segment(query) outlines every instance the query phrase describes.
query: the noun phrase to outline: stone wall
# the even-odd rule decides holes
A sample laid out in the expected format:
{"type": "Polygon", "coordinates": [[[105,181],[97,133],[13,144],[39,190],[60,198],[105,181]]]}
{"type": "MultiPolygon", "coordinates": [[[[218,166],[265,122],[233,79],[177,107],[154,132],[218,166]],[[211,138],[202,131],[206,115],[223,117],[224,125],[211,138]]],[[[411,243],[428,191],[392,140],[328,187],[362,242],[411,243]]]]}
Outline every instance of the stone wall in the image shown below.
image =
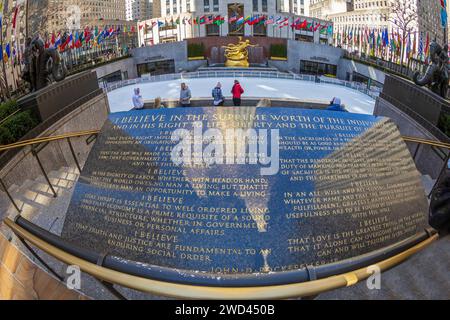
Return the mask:
{"type": "Polygon", "coordinates": [[[144,47],[136,48],[132,50],[132,55],[134,60],[134,64],[136,65],[159,60],[164,60],[173,59],[175,63],[175,72],[179,72],[183,70],[187,70],[189,66],[187,59],[187,41],[177,42],[160,44],[144,47]]]}
{"type": "MultiPolygon", "coordinates": [[[[39,136],[49,136],[72,132],[100,129],[107,118],[109,113],[109,104],[106,94],[101,94],[81,106],[66,116],[61,119],[46,130],[39,136]]],[[[9,161],[0,171],[0,176],[8,188],[13,185],[20,186],[27,180],[33,180],[42,175],[36,159],[33,155],[31,146],[26,146],[9,161]]],[[[58,170],[64,166],[75,166],[74,160],[71,153],[67,140],[52,141],[40,151],[38,155],[46,171],[58,170]]],[[[71,139],[77,157],[82,164],[85,161],[92,145],[86,145],[86,137],[72,138],[71,139]]]]}
{"type": "Polygon", "coordinates": [[[338,70],[338,78],[342,79],[339,75],[340,62],[344,54],[342,49],[330,46],[311,43],[293,40],[288,40],[288,61],[283,61],[269,60],[269,67],[274,67],[283,72],[289,72],[300,73],[300,61],[303,60],[336,65],[338,70]]]}
{"type": "Polygon", "coordinates": [[[101,66],[95,69],[98,78],[102,78],[103,77],[119,71],[122,73],[122,78],[124,81],[124,73],[126,72],[128,76],[128,79],[132,79],[137,77],[138,76],[136,66],[134,62],[133,58],[126,58],[128,59],[123,59],[118,61],[101,66]]]}
{"type": "Polygon", "coordinates": [[[90,298],[76,291],[68,289],[65,284],[53,277],[33,262],[16,247],[8,241],[2,233],[0,233],[0,300],[86,300],[90,298]]]}
{"type": "MultiPolygon", "coordinates": [[[[275,67],[282,71],[291,71],[299,73],[300,69],[300,60],[305,60],[335,65],[338,66],[341,59],[344,53],[342,49],[330,46],[293,40],[287,40],[288,52],[288,61],[281,61],[269,60],[269,66],[275,67]]],[[[198,43],[198,39],[190,39],[192,40],[178,42],[161,44],[133,49],[132,53],[135,65],[158,60],[174,59],[175,63],[175,72],[186,71],[195,71],[197,68],[206,64],[206,60],[194,61],[187,61],[187,43],[192,42],[198,43]]],[[[238,38],[236,37],[205,37],[206,56],[208,56],[211,48],[215,46],[219,46],[233,42],[238,38]]],[[[286,39],[270,38],[250,38],[264,47],[265,54],[269,55],[270,44],[275,43],[286,43],[286,39]]]]}
{"type": "Polygon", "coordinates": [[[352,81],[352,77],[353,73],[358,73],[363,75],[371,79],[384,84],[386,74],[382,71],[373,67],[353,61],[348,59],[343,58],[339,60],[338,68],[338,72],[337,77],[340,79],[352,81]],[[350,76],[348,79],[348,75],[350,76]]]}

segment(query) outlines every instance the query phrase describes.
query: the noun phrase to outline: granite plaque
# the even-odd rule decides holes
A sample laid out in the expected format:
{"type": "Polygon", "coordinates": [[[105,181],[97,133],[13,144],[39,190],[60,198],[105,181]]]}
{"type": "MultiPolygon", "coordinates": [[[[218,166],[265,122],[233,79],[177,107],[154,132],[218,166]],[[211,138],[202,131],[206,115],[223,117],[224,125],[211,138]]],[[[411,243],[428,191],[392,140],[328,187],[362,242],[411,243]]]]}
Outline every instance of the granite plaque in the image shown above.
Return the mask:
{"type": "Polygon", "coordinates": [[[131,260],[177,269],[232,274],[245,274],[297,270],[309,265],[322,265],[365,254],[405,240],[423,231],[427,226],[428,205],[419,175],[409,152],[394,123],[387,118],[337,112],[279,108],[178,108],[172,109],[136,111],[112,114],[99,135],[76,186],[66,217],[62,237],[73,243],[100,253],[107,253],[131,260]]]}

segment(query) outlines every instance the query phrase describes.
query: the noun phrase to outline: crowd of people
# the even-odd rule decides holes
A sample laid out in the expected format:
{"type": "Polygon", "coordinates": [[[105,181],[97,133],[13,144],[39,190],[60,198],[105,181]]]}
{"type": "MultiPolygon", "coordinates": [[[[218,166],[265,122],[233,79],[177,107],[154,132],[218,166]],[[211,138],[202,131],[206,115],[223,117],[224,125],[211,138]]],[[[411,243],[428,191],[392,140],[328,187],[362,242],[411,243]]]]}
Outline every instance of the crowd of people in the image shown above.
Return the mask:
{"type": "MultiPolygon", "coordinates": [[[[192,94],[190,89],[187,84],[183,82],[180,89],[180,95],[178,103],[178,107],[190,107],[191,105],[192,94]]],[[[222,85],[219,81],[212,90],[212,104],[217,107],[224,106],[226,99],[222,90],[222,85]]],[[[238,80],[235,80],[231,90],[232,100],[235,107],[241,106],[242,100],[242,96],[245,91],[238,80]]],[[[135,88],[132,100],[134,109],[137,110],[144,109],[145,105],[139,88],[135,88]]],[[[326,110],[340,112],[347,112],[339,97],[334,97],[329,104],[326,110]]],[[[271,101],[265,98],[258,102],[257,107],[271,107],[271,101]]],[[[153,108],[163,108],[165,107],[159,96],[155,100],[153,108]]]]}

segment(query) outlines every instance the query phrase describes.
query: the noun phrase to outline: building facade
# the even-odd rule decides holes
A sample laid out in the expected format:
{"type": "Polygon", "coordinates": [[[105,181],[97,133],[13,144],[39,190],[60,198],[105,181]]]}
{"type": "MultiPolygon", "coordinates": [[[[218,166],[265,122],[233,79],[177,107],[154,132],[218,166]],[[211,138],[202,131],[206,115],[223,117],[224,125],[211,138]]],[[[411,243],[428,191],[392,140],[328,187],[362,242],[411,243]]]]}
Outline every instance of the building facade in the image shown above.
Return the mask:
{"type": "MultiPolygon", "coordinates": [[[[141,46],[167,42],[179,41],[189,38],[211,36],[225,36],[229,35],[240,36],[256,36],[279,37],[301,40],[317,43],[332,43],[332,33],[324,32],[324,28],[332,29],[331,23],[322,19],[315,19],[308,17],[303,13],[307,12],[307,5],[305,0],[279,0],[275,1],[265,0],[245,0],[238,2],[231,0],[159,0],[160,10],[160,18],[139,22],[139,42],[141,46]],[[240,18],[250,18],[253,17],[265,17],[265,22],[253,24],[235,22],[240,18]],[[295,29],[291,27],[293,23],[305,22],[310,28],[295,29]],[[195,18],[204,17],[207,22],[194,23],[195,18]],[[216,17],[223,19],[217,23],[210,23],[216,17]],[[291,7],[293,12],[289,13],[291,7]]],[[[154,12],[156,18],[157,13],[154,12]]]]}
{"type": "Polygon", "coordinates": [[[29,19],[35,20],[31,24],[30,29],[48,33],[55,32],[62,30],[71,30],[82,29],[84,26],[104,24],[103,21],[126,21],[126,9],[124,0],[94,0],[90,1],[78,0],[35,0],[30,3],[29,19]]]}
{"type": "Polygon", "coordinates": [[[347,12],[349,8],[348,9],[349,4],[347,0],[309,0],[309,15],[316,18],[325,19],[331,14],[337,14],[347,12]]]}
{"type": "Polygon", "coordinates": [[[151,19],[153,16],[153,0],[125,0],[126,8],[126,21],[139,21],[151,19]]]}

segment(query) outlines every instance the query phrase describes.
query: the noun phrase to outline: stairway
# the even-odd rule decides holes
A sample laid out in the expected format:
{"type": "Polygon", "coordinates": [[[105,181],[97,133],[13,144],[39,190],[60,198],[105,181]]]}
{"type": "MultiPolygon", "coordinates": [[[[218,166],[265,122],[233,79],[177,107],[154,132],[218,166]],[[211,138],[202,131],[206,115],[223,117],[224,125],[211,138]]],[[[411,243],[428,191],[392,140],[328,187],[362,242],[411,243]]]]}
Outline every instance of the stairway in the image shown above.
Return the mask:
{"type": "MultiPolygon", "coordinates": [[[[70,167],[63,167],[57,171],[51,171],[48,175],[50,181],[57,194],[56,198],[43,175],[34,180],[27,180],[20,186],[14,185],[10,186],[8,190],[16,203],[21,210],[21,216],[50,231],[59,234],[62,229],[62,224],[64,220],[66,211],[70,201],[74,186],[79,176],[78,169],[70,167]]],[[[9,200],[3,192],[0,195],[0,221],[7,217],[14,218],[17,214],[16,210],[9,200]]],[[[3,226],[1,231],[6,230],[3,226]]]]}

